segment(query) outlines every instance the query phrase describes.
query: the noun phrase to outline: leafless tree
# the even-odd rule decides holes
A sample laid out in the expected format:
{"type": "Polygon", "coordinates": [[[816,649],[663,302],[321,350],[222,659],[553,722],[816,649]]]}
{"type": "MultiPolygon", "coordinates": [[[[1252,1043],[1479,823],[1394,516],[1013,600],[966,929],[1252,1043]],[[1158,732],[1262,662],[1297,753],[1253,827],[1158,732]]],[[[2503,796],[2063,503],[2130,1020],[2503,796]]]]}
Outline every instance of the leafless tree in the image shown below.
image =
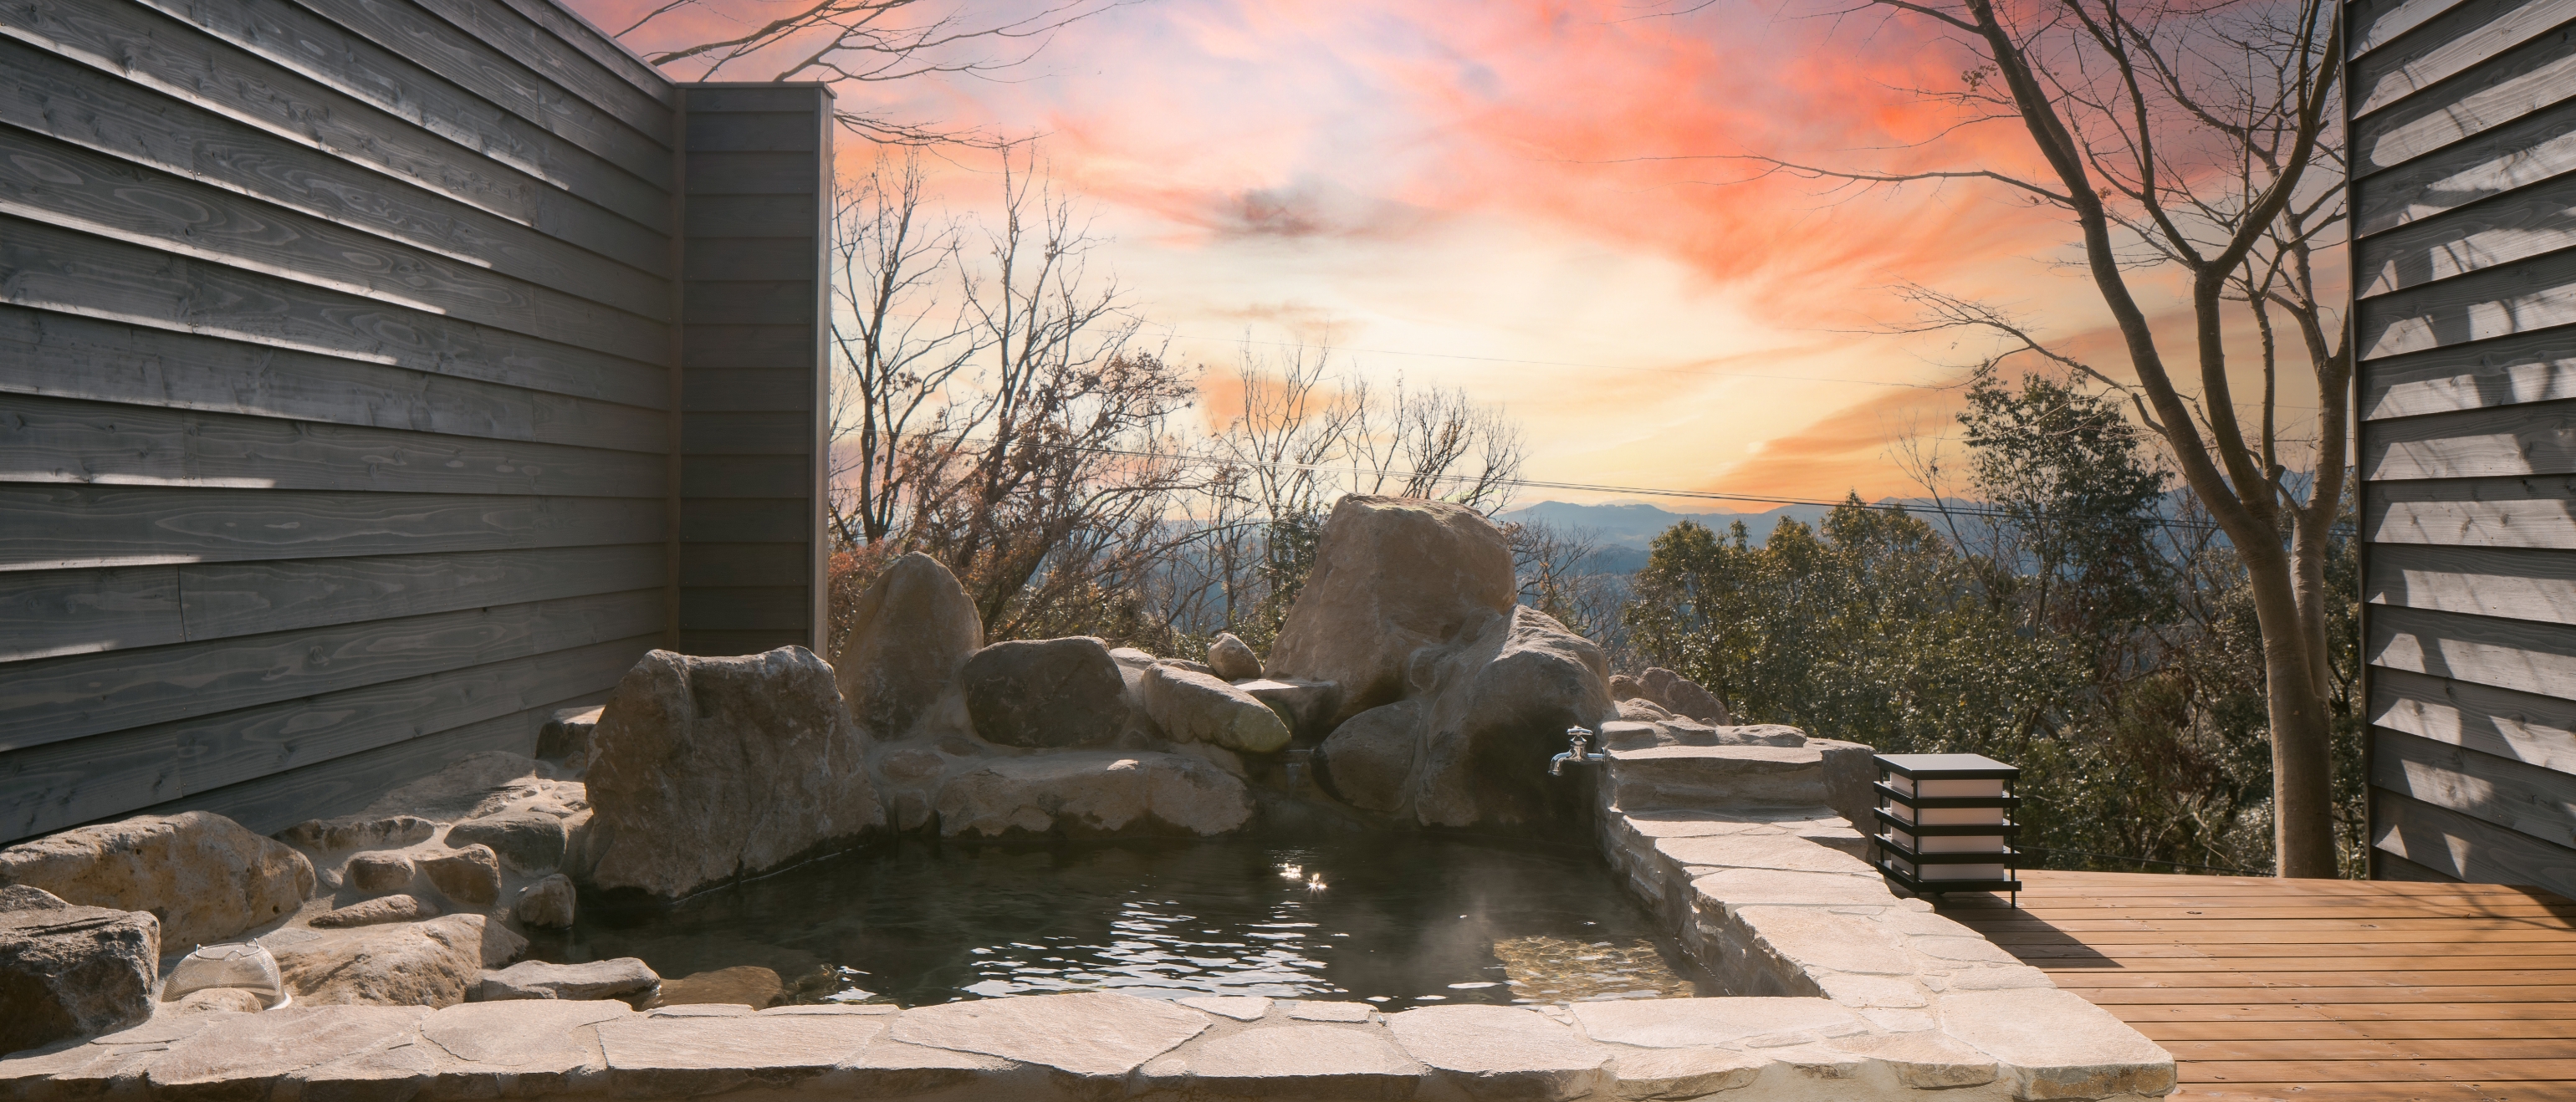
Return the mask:
{"type": "Polygon", "coordinates": [[[919,151],[906,149],[900,156],[881,153],[844,194],[835,221],[833,291],[838,304],[831,331],[841,385],[834,387],[831,515],[841,544],[854,547],[884,541],[898,530],[903,504],[927,472],[908,463],[916,437],[945,434],[956,399],[949,384],[980,354],[988,350],[991,333],[977,325],[967,300],[945,295],[958,267],[959,233],[956,222],[924,212],[919,151]]]}
{"type": "Polygon", "coordinates": [[[1142,572],[1164,542],[1165,498],[1188,485],[1189,472],[1168,436],[1166,421],[1195,395],[1194,378],[1156,352],[1134,347],[1138,329],[1113,278],[1091,273],[1086,260],[1100,241],[1071,200],[1006,151],[1002,163],[1003,202],[995,223],[980,232],[982,256],[961,268],[960,289],[976,359],[969,367],[970,393],[949,404],[940,434],[916,435],[906,461],[923,474],[911,514],[912,539],[961,574],[993,638],[1010,638],[1051,616],[1046,610],[1142,572]]]}
{"type": "MultiPolygon", "coordinates": [[[[833,83],[886,83],[938,75],[990,77],[1029,62],[1061,28],[1137,0],[1063,0],[1014,17],[980,18],[962,3],[938,3],[931,0],[662,0],[615,35],[638,49],[648,62],[683,79],[775,81],[806,80],[833,83]],[[713,14],[737,28],[739,33],[700,39],[677,29],[686,14],[713,14]],[[664,46],[666,27],[682,39],[664,46]]],[[[988,135],[902,122],[842,106],[834,111],[839,122],[873,142],[915,145],[958,143],[998,146],[1005,143],[988,135]]],[[[843,101],[856,105],[865,97],[844,94],[843,101]]]]}
{"type": "Polygon", "coordinates": [[[2140,419],[2163,437],[2190,488],[2238,550],[2250,575],[2263,641],[2273,754],[2276,869],[2286,877],[2337,875],[2332,817],[2326,559],[2345,474],[2352,356],[2335,313],[2316,299],[2312,255],[2344,234],[2334,103],[2344,36],[2340,4],[2317,0],[2201,5],[2182,0],[2040,0],[2012,6],[1989,0],[1853,0],[1830,17],[1885,16],[1884,26],[1916,27],[1975,58],[1958,87],[1923,92],[1959,107],[1964,120],[1935,143],[2003,124],[2027,139],[2045,167],[2028,177],[1994,166],[1876,171],[1747,156],[1762,174],[1818,181],[1837,189],[1965,179],[2001,187],[2015,199],[2063,213],[2080,237],[2084,268],[2118,326],[2132,384],[2053,347],[2003,310],[1918,288],[1927,326],[1974,327],[2130,394],[2140,419]],[[2309,479],[2287,471],[2276,402],[2274,312],[2296,330],[2319,407],[2309,479]],[[2187,277],[2191,335],[2175,355],[2197,371],[2196,395],[2179,383],[2134,281],[2174,270],[2187,277]],[[2259,423],[2247,427],[2229,374],[2228,321],[2249,312],[2265,338],[2259,423]]]}

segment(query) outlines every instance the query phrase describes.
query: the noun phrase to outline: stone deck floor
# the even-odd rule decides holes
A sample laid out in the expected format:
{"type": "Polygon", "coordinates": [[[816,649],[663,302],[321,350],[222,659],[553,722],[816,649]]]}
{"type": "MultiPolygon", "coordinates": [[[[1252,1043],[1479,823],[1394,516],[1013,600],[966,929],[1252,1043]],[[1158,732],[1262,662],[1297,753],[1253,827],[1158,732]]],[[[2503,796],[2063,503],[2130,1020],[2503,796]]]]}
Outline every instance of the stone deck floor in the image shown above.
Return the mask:
{"type": "Polygon", "coordinates": [[[2348,1102],[2407,1099],[2516,1100],[2576,1098],[2576,903],[2534,889],[2484,885],[2029,871],[2017,911],[1998,896],[1955,896],[1940,912],[1979,931],[2068,990],[2110,1011],[2168,1049],[2178,1061],[2177,1102],[2266,1099],[2348,1102]]]}

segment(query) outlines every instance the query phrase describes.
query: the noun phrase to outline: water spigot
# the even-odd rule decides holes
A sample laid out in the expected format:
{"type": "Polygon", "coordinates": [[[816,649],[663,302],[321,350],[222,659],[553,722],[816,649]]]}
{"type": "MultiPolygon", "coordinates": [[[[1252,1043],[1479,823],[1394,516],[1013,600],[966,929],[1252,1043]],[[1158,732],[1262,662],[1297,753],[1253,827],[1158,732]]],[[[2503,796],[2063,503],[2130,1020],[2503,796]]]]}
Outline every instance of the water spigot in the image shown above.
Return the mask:
{"type": "Polygon", "coordinates": [[[1595,733],[1581,726],[1568,727],[1568,751],[1552,758],[1549,769],[1550,776],[1561,776],[1564,766],[1569,763],[1582,764],[1601,762],[1609,760],[1609,756],[1602,752],[1588,752],[1588,745],[1595,733]]]}

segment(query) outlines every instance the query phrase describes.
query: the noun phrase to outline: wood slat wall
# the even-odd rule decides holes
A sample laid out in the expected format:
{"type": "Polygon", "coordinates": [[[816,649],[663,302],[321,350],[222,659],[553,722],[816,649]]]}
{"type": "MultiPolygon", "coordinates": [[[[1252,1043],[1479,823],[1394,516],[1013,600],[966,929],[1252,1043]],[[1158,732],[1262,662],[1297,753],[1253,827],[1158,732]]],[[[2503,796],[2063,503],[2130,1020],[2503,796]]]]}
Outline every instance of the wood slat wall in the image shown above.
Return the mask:
{"type": "Polygon", "coordinates": [[[2576,0],[2352,0],[2347,99],[2353,165],[2355,336],[2365,568],[2364,652],[2368,661],[2373,872],[2376,877],[2501,882],[2576,894],[2576,0]]]}
{"type": "Polygon", "coordinates": [[[828,379],[821,370],[829,313],[824,251],[831,211],[831,96],[820,85],[696,84],[683,86],[687,148],[684,282],[687,300],[682,360],[678,629],[682,648],[693,653],[752,653],[786,645],[821,647],[824,591],[821,547],[828,379]]]}
{"type": "Polygon", "coordinates": [[[829,95],[817,86],[675,86],[552,0],[34,0],[0,9],[0,843],[138,810],[216,809],[261,830],[352,809],[383,788],[477,749],[528,749],[554,708],[595,702],[651,646],[727,654],[811,640],[819,611],[824,209],[829,205],[829,95]]]}

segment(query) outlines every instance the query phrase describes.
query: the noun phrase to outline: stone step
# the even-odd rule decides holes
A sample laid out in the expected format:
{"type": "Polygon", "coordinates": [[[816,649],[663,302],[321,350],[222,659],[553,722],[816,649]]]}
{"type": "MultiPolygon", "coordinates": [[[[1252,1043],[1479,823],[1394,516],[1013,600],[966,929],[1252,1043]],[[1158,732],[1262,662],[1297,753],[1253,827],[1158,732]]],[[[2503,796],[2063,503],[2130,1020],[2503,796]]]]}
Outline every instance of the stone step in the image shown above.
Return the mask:
{"type": "Polygon", "coordinates": [[[1810,746],[1665,746],[1646,749],[1614,752],[1606,770],[1612,801],[1621,810],[1686,809],[1721,811],[1734,807],[1829,804],[1824,751],[1810,746]]]}

